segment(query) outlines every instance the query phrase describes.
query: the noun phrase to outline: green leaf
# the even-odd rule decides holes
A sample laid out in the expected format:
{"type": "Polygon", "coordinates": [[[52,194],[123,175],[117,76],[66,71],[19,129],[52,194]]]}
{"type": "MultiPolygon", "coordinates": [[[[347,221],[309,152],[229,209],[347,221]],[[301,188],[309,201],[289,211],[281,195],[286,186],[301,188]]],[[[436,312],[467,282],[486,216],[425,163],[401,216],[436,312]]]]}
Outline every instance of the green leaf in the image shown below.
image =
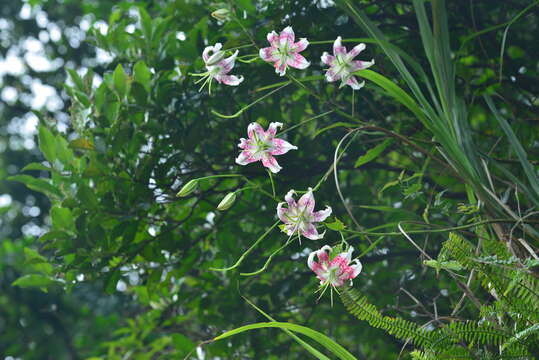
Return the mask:
{"type": "Polygon", "coordinates": [[[75,225],[73,216],[69,208],[63,208],[58,206],[54,206],[51,210],[51,216],[53,227],[60,230],[75,231],[75,225]]]}
{"type": "Polygon", "coordinates": [[[141,84],[148,94],[151,90],[150,83],[152,77],[152,73],[151,72],[147,66],[143,61],[138,61],[134,66],[134,80],[141,84]]]}
{"type": "Polygon", "coordinates": [[[341,231],[345,229],[346,227],[344,223],[337,218],[334,219],[336,220],[332,223],[326,223],[326,226],[330,229],[336,231],[341,231]]]}
{"type": "Polygon", "coordinates": [[[38,130],[39,148],[46,158],[52,165],[56,159],[55,136],[51,133],[49,129],[42,125],[39,125],[38,130]]]}
{"type": "Polygon", "coordinates": [[[83,138],[80,138],[73,140],[69,143],[69,147],[73,149],[86,150],[94,150],[95,148],[93,142],[83,138]]]}
{"type": "Polygon", "coordinates": [[[26,167],[25,165],[21,171],[30,171],[34,170],[41,171],[47,171],[52,172],[53,170],[53,169],[44,165],[40,163],[32,162],[34,163],[27,164],[26,167]]]}
{"type": "Polygon", "coordinates": [[[375,159],[393,142],[393,138],[388,138],[381,143],[376,145],[375,147],[370,149],[363,155],[359,157],[355,164],[356,168],[369,162],[375,159]]]}
{"type": "Polygon", "coordinates": [[[74,155],[73,151],[69,148],[69,145],[67,141],[63,136],[57,134],[55,144],[55,149],[57,156],[58,160],[65,165],[71,165],[74,159],[74,155]]]}
{"type": "Polygon", "coordinates": [[[143,35],[145,38],[147,44],[151,44],[152,40],[153,26],[152,20],[148,13],[143,7],[139,7],[139,12],[141,20],[141,26],[143,35]]]}
{"type": "Polygon", "coordinates": [[[27,247],[24,248],[25,259],[25,263],[29,264],[34,263],[47,263],[47,260],[35,250],[27,247]]]}
{"type": "Polygon", "coordinates": [[[121,64],[118,64],[113,73],[113,82],[114,88],[118,94],[120,98],[120,99],[124,99],[128,92],[128,85],[129,78],[125,72],[121,64]]]}
{"type": "MultiPolygon", "coordinates": [[[[291,337],[308,351],[314,356],[321,360],[330,360],[328,357],[321,353],[316,349],[296,335],[291,331],[287,329],[282,330],[291,337]]],[[[245,297],[243,297],[247,302],[250,305],[269,320],[275,322],[276,320],[266,313],[261,309],[255,305],[255,304],[245,297]]]]}
{"type": "Polygon", "coordinates": [[[75,86],[78,91],[82,92],[85,90],[84,83],[82,79],[77,72],[73,69],[66,69],[66,70],[69,75],[75,86]]]}
{"type": "Polygon", "coordinates": [[[43,179],[37,178],[27,175],[17,175],[9,177],[8,176],[8,180],[20,182],[24,184],[29,188],[35,191],[41,192],[47,195],[52,196],[50,195],[60,198],[63,196],[60,190],[47,181],[43,179]]]}
{"type": "Polygon", "coordinates": [[[116,287],[118,282],[119,281],[121,276],[121,271],[117,270],[111,273],[107,278],[105,282],[105,290],[107,294],[112,294],[116,291],[116,287]]]}
{"type": "Polygon", "coordinates": [[[505,119],[500,115],[491,99],[487,94],[484,97],[487,104],[492,112],[508,138],[510,143],[513,150],[516,154],[522,166],[532,188],[535,194],[535,195],[539,197],[539,178],[533,167],[527,158],[527,153],[514,133],[512,129],[505,119]]]}
{"type": "Polygon", "coordinates": [[[357,360],[354,356],[343,347],[327,336],[319,332],[306,327],[290,323],[278,322],[263,322],[248,325],[237,328],[226,332],[221,335],[214,338],[213,341],[218,341],[237,334],[250,330],[264,328],[276,328],[285,329],[302,334],[314,340],[323,346],[338,358],[344,360],[357,360]]]}
{"type": "Polygon", "coordinates": [[[38,274],[28,274],[20,277],[12,283],[12,286],[17,286],[23,288],[30,288],[32,287],[45,288],[50,285],[56,281],[51,278],[50,277],[38,274]]]}
{"type": "Polygon", "coordinates": [[[172,341],[176,349],[181,351],[187,353],[192,350],[195,346],[195,345],[190,339],[183,335],[178,333],[171,335],[172,341]]]}
{"type": "Polygon", "coordinates": [[[366,69],[364,70],[356,71],[354,74],[371,81],[385,90],[385,94],[389,95],[413,112],[416,116],[427,128],[431,129],[431,125],[425,115],[416,102],[411,96],[389,79],[382,75],[370,70],[366,69]]]}

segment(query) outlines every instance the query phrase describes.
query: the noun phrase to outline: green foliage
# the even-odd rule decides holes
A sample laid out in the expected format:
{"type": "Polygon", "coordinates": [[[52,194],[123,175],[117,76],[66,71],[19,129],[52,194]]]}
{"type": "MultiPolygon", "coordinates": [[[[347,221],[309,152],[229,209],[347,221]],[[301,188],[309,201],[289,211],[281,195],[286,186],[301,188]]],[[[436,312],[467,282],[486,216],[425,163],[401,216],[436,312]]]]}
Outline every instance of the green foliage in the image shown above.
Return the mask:
{"type": "MultiPolygon", "coordinates": [[[[537,71],[534,57],[538,44],[532,36],[538,25],[528,1],[500,2],[474,1],[466,5],[440,1],[369,1],[303,2],[232,1],[225,4],[174,0],[151,2],[41,2],[48,11],[63,10],[70,28],[76,11],[90,12],[85,21],[101,20],[101,28],[90,26],[79,55],[65,42],[48,41],[54,55],[61,57],[60,44],[69,49],[64,62],[68,74],[54,75],[68,97],[62,116],[40,111],[36,141],[43,156],[18,156],[16,166],[1,170],[15,203],[1,210],[3,234],[8,238],[22,238],[17,229],[27,224],[20,219],[33,205],[31,195],[41,210],[40,217],[24,219],[40,228],[29,238],[2,241],[2,314],[12,332],[0,331],[0,354],[25,358],[57,357],[104,359],[183,359],[200,343],[228,329],[234,329],[200,349],[206,358],[304,359],[307,350],[316,357],[381,359],[411,356],[417,359],[464,359],[531,358],[538,352],[537,209],[537,126],[532,122],[536,115],[537,71]],[[306,266],[307,254],[326,244],[354,247],[364,267],[352,290],[339,290],[344,307],[312,294],[319,282],[306,266]],[[322,242],[299,241],[280,232],[274,218],[276,205],[290,189],[302,191],[315,187],[317,207],[332,206],[334,218],[321,225],[329,229],[322,242]],[[278,158],[284,170],[271,178],[258,164],[236,166],[237,143],[250,123],[283,122],[282,136],[300,149],[278,158]],[[365,55],[376,59],[376,66],[356,74],[367,81],[360,93],[325,82],[318,59],[339,35],[348,48],[362,41],[368,44],[365,55]],[[258,59],[258,48],[267,46],[266,33],[284,28],[283,20],[311,42],[305,53],[311,64],[308,70],[289,69],[286,79],[279,78],[272,67],[258,59]],[[200,56],[205,46],[217,43],[241,51],[235,69],[246,78],[238,88],[215,83],[211,95],[199,91],[190,74],[206,70],[200,56]],[[263,318],[244,303],[241,292],[252,298],[281,322],[259,323],[263,318]],[[110,63],[89,58],[89,44],[112,57],[110,63]],[[61,344],[48,353],[46,338],[61,344]],[[55,302],[61,305],[58,313],[49,309],[55,302]],[[42,350],[31,349],[33,338],[42,350]],[[15,345],[17,337],[31,340],[15,345]]],[[[6,119],[20,120],[21,100],[11,109],[0,108],[6,119]]],[[[9,75],[5,84],[24,90],[25,79],[9,75]]],[[[43,29],[37,26],[32,36],[37,39],[43,29]]],[[[8,149],[5,160],[17,153],[8,149]]]]}

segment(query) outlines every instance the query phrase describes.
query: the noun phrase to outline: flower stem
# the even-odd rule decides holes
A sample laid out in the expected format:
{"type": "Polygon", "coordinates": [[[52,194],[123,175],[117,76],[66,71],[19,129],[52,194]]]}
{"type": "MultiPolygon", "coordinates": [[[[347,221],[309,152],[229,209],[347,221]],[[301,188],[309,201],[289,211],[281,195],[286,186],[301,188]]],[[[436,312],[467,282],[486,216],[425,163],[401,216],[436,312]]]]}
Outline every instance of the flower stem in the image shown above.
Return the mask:
{"type": "Polygon", "coordinates": [[[269,170],[267,170],[271,184],[273,197],[275,197],[276,196],[275,187],[273,179],[272,172],[269,170]]]}

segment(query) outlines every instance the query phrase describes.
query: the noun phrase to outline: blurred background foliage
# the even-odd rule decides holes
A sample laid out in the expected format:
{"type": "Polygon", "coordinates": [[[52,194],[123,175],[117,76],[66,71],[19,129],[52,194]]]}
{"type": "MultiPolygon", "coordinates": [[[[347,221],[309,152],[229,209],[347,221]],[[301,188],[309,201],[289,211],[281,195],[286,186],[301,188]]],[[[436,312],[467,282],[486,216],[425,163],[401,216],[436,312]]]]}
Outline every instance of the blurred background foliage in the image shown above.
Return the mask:
{"type": "MultiPolygon", "coordinates": [[[[0,352],[5,358],[38,359],[176,359],[187,354],[195,344],[236,326],[265,320],[240,297],[245,295],[276,319],[309,326],[333,338],[361,359],[396,358],[404,344],[354,319],[338,303],[331,307],[327,298],[317,301],[317,281],[306,266],[306,254],[322,246],[322,241],[296,243],[275,257],[268,270],[256,277],[242,277],[237,270],[224,273],[207,270],[232,264],[275,220],[275,202],[257,192],[241,192],[232,208],[223,213],[214,210],[225,193],[244,186],[242,179],[206,180],[190,198],[175,198],[177,190],[190,179],[222,173],[240,173],[266,189],[272,189],[261,166],[236,167],[237,143],[250,122],[283,122],[286,129],[329,110],[351,111],[352,92],[321,81],[307,83],[307,89],[291,84],[234,118],[221,118],[212,113],[233,114],[268,91],[262,87],[282,81],[266,63],[238,64],[236,72],[246,77],[239,88],[216,86],[212,95],[199,91],[189,73],[204,71],[200,55],[205,46],[221,41],[226,49],[254,42],[262,48],[267,33],[292,24],[297,37],[307,37],[311,42],[327,40],[327,44],[311,44],[305,52],[312,65],[306,72],[291,71],[295,77],[323,74],[319,59],[339,34],[345,39],[368,37],[333,1],[271,1],[239,0],[229,3],[179,0],[147,1],[35,1],[7,1],[0,9],[0,237],[0,352]],[[210,12],[229,5],[239,14],[242,23],[212,19],[210,12]],[[21,275],[25,282],[10,286],[21,275]]],[[[522,172],[504,136],[479,95],[498,93],[503,99],[502,114],[512,118],[511,125],[533,162],[539,159],[538,126],[538,7],[525,0],[500,1],[449,1],[448,15],[459,94],[467,101],[473,136],[482,152],[506,165],[515,175],[522,172]]],[[[478,220],[461,181],[413,147],[394,140],[374,159],[356,168],[356,160],[388,137],[375,129],[357,136],[339,163],[340,185],[359,225],[370,228],[407,221],[456,226],[478,220]]],[[[425,324],[436,314],[447,314],[460,298],[461,292],[449,277],[423,265],[421,256],[403,236],[383,236],[375,249],[361,259],[365,270],[355,283],[385,314],[402,316],[425,324]]],[[[288,132],[286,136],[299,150],[280,157],[283,169],[275,180],[279,200],[290,189],[304,190],[321,179],[331,165],[336,144],[356,122],[334,112],[288,132]]],[[[193,356],[200,359],[303,359],[308,355],[285,334],[273,330],[261,330],[202,347],[193,356]]],[[[369,85],[355,95],[355,118],[398,133],[433,151],[431,136],[412,115],[369,85]]],[[[404,49],[426,69],[428,65],[420,42],[415,15],[409,1],[364,0],[354,2],[377,23],[391,42],[404,49]]],[[[242,264],[239,271],[255,271],[287,237],[275,230],[242,264]]],[[[331,205],[337,218],[356,229],[336,193],[332,175],[316,194],[317,203],[331,205]]],[[[377,46],[369,44],[361,59],[376,59],[376,70],[400,84],[393,67],[377,46]]],[[[414,235],[426,252],[435,257],[448,233],[414,235]]],[[[349,241],[361,253],[374,239],[361,236],[349,241]]],[[[509,186],[498,191],[509,204],[516,201],[509,186]]],[[[341,240],[337,232],[328,231],[324,244],[341,240]]],[[[472,316],[474,308],[465,303],[460,315],[472,316]]],[[[258,53],[253,47],[242,49],[239,56],[258,53]]]]}

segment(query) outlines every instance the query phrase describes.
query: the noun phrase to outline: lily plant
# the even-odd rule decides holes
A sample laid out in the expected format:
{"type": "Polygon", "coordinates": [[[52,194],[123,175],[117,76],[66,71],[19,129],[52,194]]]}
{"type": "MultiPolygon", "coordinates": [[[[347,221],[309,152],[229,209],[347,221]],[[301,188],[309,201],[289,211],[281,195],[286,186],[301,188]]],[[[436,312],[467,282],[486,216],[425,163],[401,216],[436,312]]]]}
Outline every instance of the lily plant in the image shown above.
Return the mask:
{"type": "Polygon", "coordinates": [[[275,71],[281,76],[285,76],[288,66],[299,69],[306,69],[311,63],[298,53],[306,49],[309,44],[308,40],[306,38],[302,38],[297,42],[295,42],[295,35],[292,27],[288,26],[278,34],[274,31],[267,34],[267,39],[270,44],[270,47],[260,49],[259,54],[264,61],[274,63],[275,71]]]}
{"type": "Polygon", "coordinates": [[[253,162],[259,161],[273,173],[278,173],[282,168],[278,163],[274,156],[285,154],[289,151],[298,148],[283,139],[276,138],[277,129],[284,125],[279,122],[271,122],[266,132],[259,123],[254,122],[248,125],[247,134],[249,139],[241,138],[238,147],[243,150],[236,159],[236,163],[240,165],[246,165],[253,162]]]}
{"type": "Polygon", "coordinates": [[[217,43],[213,46],[209,46],[204,49],[202,56],[207,72],[196,74],[190,74],[192,75],[202,77],[195,82],[198,83],[204,81],[199,90],[200,92],[207,84],[209,93],[211,93],[211,84],[214,79],[220,83],[231,86],[237,86],[244,80],[244,76],[228,75],[228,74],[234,67],[236,59],[239,53],[237,49],[230,57],[225,57],[225,51],[222,50],[222,43],[217,43]]]}
{"type": "Polygon", "coordinates": [[[368,61],[352,60],[367,47],[363,42],[355,46],[348,52],[345,46],[343,46],[341,37],[339,35],[333,45],[333,56],[326,52],[325,51],[321,57],[323,63],[329,66],[329,67],[326,71],[325,77],[328,82],[334,82],[341,79],[340,89],[341,88],[348,84],[352,89],[357,90],[361,89],[365,85],[365,81],[359,82],[353,74],[356,71],[366,69],[374,64],[374,60],[368,61]]]}
{"type": "Polygon", "coordinates": [[[315,205],[315,200],[313,194],[312,188],[309,188],[307,192],[296,202],[293,196],[297,193],[292,189],[285,195],[285,202],[278,203],[277,210],[277,217],[285,224],[284,231],[290,236],[295,234],[302,235],[311,240],[317,240],[324,237],[325,231],[319,235],[315,224],[324,221],[327,217],[331,215],[332,211],[331,207],[327,206],[325,210],[314,211],[315,205]],[[287,203],[287,207],[282,206],[287,203]]]}

